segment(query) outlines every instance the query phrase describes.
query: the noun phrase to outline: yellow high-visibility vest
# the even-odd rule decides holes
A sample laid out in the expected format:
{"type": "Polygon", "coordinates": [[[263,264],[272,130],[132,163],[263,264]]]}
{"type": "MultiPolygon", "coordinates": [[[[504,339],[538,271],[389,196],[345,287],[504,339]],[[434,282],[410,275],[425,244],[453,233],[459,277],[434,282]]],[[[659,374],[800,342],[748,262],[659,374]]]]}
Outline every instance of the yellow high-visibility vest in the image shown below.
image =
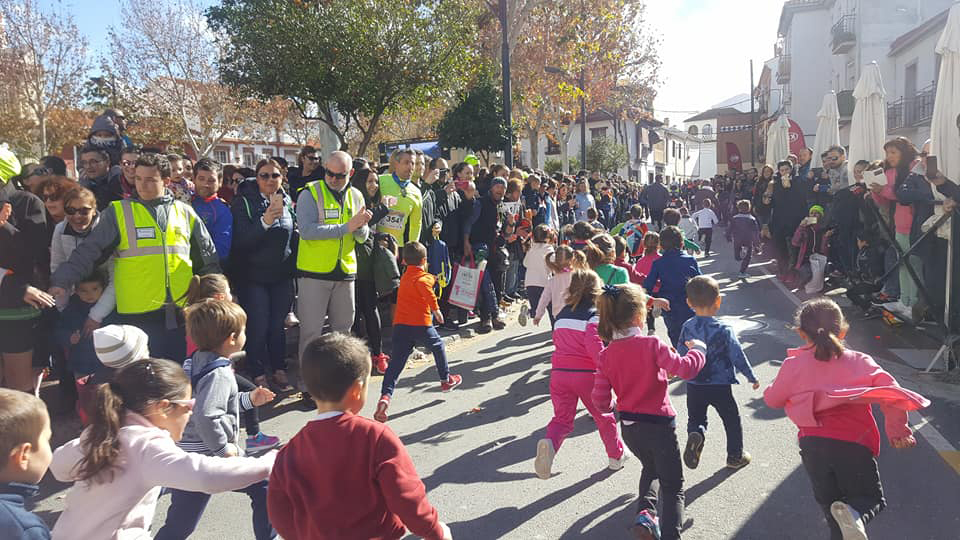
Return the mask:
{"type": "Polygon", "coordinates": [[[174,201],[168,213],[166,231],[161,231],[150,211],[142,204],[130,199],[112,202],[118,225],[120,241],[114,259],[114,278],[118,314],[137,314],[159,310],[166,304],[168,297],[181,305],[193,274],[190,240],[196,217],[180,201],[174,201]]]}
{"type": "MultiPolygon", "coordinates": [[[[353,234],[348,234],[338,238],[315,240],[306,240],[301,235],[298,245],[297,268],[302,271],[319,274],[331,273],[338,264],[345,274],[355,274],[357,270],[357,261],[354,249],[355,243],[353,234]]],[[[338,202],[323,180],[310,182],[307,187],[317,206],[319,223],[327,225],[341,225],[347,223],[362,206],[362,196],[357,189],[349,186],[344,194],[342,203],[338,202]]]]}

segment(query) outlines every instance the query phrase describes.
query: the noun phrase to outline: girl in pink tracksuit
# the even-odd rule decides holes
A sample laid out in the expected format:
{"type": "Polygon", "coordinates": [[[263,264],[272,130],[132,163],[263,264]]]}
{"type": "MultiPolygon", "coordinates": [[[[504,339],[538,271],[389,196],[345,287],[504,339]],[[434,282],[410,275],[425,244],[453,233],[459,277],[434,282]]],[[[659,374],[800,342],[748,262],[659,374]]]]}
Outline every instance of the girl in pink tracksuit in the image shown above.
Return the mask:
{"type": "Polygon", "coordinates": [[[806,302],[799,308],[796,324],[798,332],[808,345],[790,350],[773,383],[763,393],[768,406],[786,409],[787,416],[797,425],[801,458],[812,484],[815,498],[822,508],[831,531],[831,539],[866,538],[865,526],[885,505],[876,459],[880,449],[880,435],[870,404],[878,404],[884,415],[886,433],[893,448],[909,448],[916,444],[907,420],[907,411],[920,409],[930,404],[925,398],[902,387],[868,355],[844,348],[842,341],[847,329],[841,310],[832,300],[822,298],[806,302]]]}
{"type": "Polygon", "coordinates": [[[594,301],[599,293],[601,283],[597,274],[590,270],[580,269],[570,272],[570,284],[565,306],[560,311],[555,323],[553,335],[555,350],[552,356],[552,368],[550,380],[550,392],[555,414],[547,427],[546,437],[538,442],[535,463],[536,474],[542,479],[549,479],[555,453],[573,429],[578,401],[583,402],[597,426],[609,460],[609,468],[614,471],[622,468],[626,455],[617,429],[616,420],[612,411],[602,412],[595,406],[591,398],[598,357],[603,345],[597,333],[597,317],[594,301]]]}
{"type": "Polygon", "coordinates": [[[566,304],[566,298],[573,269],[588,269],[585,255],[580,251],[576,251],[568,246],[562,245],[555,248],[553,253],[546,255],[545,259],[547,270],[553,274],[548,279],[536,305],[531,307],[535,309],[534,324],[538,325],[544,314],[548,314],[552,324],[566,304]]]}

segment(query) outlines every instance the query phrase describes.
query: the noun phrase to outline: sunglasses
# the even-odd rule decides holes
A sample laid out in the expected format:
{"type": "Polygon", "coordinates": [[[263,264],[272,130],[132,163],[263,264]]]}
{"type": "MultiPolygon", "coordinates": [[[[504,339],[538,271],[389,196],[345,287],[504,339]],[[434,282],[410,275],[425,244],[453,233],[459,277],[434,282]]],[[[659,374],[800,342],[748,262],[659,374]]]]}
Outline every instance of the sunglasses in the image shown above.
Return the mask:
{"type": "Polygon", "coordinates": [[[185,400],[168,400],[172,405],[176,405],[181,407],[185,407],[189,410],[193,410],[195,403],[195,399],[189,399],[185,400]]]}
{"type": "Polygon", "coordinates": [[[65,208],[65,213],[72,216],[73,215],[78,214],[82,216],[86,216],[90,215],[93,210],[91,207],[84,207],[80,208],[72,207],[65,208]]]}
{"type": "Polygon", "coordinates": [[[318,161],[321,159],[317,156],[304,156],[310,161],[318,161]]]}
{"type": "Polygon", "coordinates": [[[333,178],[339,180],[343,180],[347,178],[349,174],[345,173],[334,173],[330,171],[326,171],[325,175],[327,176],[325,177],[333,178]]]}
{"type": "Polygon", "coordinates": [[[135,160],[121,160],[121,165],[125,167],[135,166],[136,162],[135,160]]]}
{"type": "Polygon", "coordinates": [[[41,200],[45,202],[50,201],[56,201],[61,200],[62,196],[63,195],[57,194],[44,194],[40,196],[41,200]]]}
{"type": "Polygon", "coordinates": [[[52,172],[49,168],[43,167],[36,167],[27,177],[40,176],[46,176],[52,174],[52,172]]]}
{"type": "Polygon", "coordinates": [[[105,160],[93,159],[92,160],[82,161],[84,160],[78,161],[79,166],[81,167],[85,167],[89,165],[93,165],[101,163],[105,162],[103,161],[105,160]]]}
{"type": "Polygon", "coordinates": [[[281,178],[282,175],[279,173],[261,173],[257,176],[262,179],[277,179],[281,178]]]}

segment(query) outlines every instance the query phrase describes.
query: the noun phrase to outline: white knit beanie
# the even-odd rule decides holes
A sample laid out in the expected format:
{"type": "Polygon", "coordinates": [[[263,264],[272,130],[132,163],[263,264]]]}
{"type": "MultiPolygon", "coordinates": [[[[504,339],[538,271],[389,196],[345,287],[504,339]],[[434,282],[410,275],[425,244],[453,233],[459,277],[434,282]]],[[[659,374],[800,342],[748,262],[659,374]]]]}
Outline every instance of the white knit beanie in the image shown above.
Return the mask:
{"type": "Polygon", "coordinates": [[[142,330],[134,326],[126,325],[110,325],[94,330],[93,335],[93,340],[96,353],[100,361],[104,366],[115,369],[119,369],[139,360],[149,358],[148,337],[142,330]]]}

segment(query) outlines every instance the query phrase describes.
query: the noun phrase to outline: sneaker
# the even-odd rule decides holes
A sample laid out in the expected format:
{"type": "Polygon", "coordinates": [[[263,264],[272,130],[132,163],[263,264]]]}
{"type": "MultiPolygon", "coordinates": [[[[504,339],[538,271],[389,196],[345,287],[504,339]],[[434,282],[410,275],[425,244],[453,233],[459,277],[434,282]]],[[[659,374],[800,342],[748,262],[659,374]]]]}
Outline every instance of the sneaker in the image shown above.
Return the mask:
{"type": "Polygon", "coordinates": [[[372,356],[372,361],[377,370],[381,374],[385,374],[386,370],[387,370],[390,358],[388,355],[381,353],[382,354],[372,356]]]}
{"type": "Polygon", "coordinates": [[[867,540],[867,536],[865,532],[865,528],[859,513],[847,504],[841,501],[836,501],[831,504],[830,509],[831,514],[839,526],[844,540],[867,540]]]}
{"type": "Polygon", "coordinates": [[[613,471],[617,471],[623,468],[625,463],[628,461],[630,455],[628,452],[624,451],[622,455],[619,459],[615,458],[608,458],[608,469],[613,471]]]}
{"type": "Polygon", "coordinates": [[[880,292],[873,295],[871,302],[874,306],[880,307],[884,304],[897,301],[899,298],[880,292]]]}
{"type": "Polygon", "coordinates": [[[726,467],[732,469],[739,469],[744,467],[750,463],[753,457],[747,452],[744,450],[739,458],[734,458],[728,457],[726,463],[726,467]]]}
{"type": "Polygon", "coordinates": [[[267,435],[261,432],[253,436],[246,437],[245,447],[247,454],[254,454],[266,451],[275,448],[280,445],[280,441],[279,437],[267,435]]]}
{"type": "Polygon", "coordinates": [[[537,451],[534,465],[537,476],[541,479],[545,480],[550,478],[552,465],[555,455],[555,450],[551,439],[540,439],[537,445],[537,451]]]}
{"type": "Polygon", "coordinates": [[[282,392],[286,392],[292,390],[292,386],[289,384],[289,380],[285,370],[279,369],[274,371],[272,375],[272,379],[276,389],[282,392]]]}
{"type": "Polygon", "coordinates": [[[884,304],[881,307],[897,316],[899,318],[908,320],[912,320],[912,310],[902,303],[901,301],[897,300],[897,301],[884,304]]]}
{"type": "Polygon", "coordinates": [[[689,469],[695,469],[698,467],[700,458],[704,444],[705,438],[703,434],[699,432],[693,432],[689,433],[683,456],[683,460],[689,469]]]}
{"type": "Polygon", "coordinates": [[[493,328],[492,323],[488,320],[481,320],[480,325],[477,331],[481,334],[486,334],[491,332],[493,328]]]}
{"type": "Polygon", "coordinates": [[[493,318],[491,323],[494,330],[503,330],[506,326],[506,325],[501,319],[497,318],[493,318]]]}
{"type": "Polygon", "coordinates": [[[377,422],[385,423],[388,418],[387,411],[390,403],[391,397],[390,395],[382,395],[380,399],[377,404],[376,410],[373,417],[377,422]]]}
{"type": "Polygon", "coordinates": [[[521,326],[525,327],[528,321],[528,315],[529,315],[527,306],[522,306],[521,310],[518,316],[518,321],[521,326]]]}
{"type": "Polygon", "coordinates": [[[448,330],[454,331],[458,331],[460,328],[460,324],[464,324],[456,322],[452,319],[445,319],[443,325],[442,323],[441,328],[448,330]]]}
{"type": "Polygon", "coordinates": [[[660,540],[661,536],[657,517],[652,515],[651,511],[645,510],[638,514],[631,529],[637,539],[644,540],[660,540]]]}
{"type": "Polygon", "coordinates": [[[458,386],[462,383],[462,376],[458,375],[450,374],[447,379],[441,383],[441,392],[448,392],[458,386]]]}
{"type": "Polygon", "coordinates": [[[749,273],[745,272],[739,272],[738,274],[738,278],[742,280],[750,277],[749,273]]]}

